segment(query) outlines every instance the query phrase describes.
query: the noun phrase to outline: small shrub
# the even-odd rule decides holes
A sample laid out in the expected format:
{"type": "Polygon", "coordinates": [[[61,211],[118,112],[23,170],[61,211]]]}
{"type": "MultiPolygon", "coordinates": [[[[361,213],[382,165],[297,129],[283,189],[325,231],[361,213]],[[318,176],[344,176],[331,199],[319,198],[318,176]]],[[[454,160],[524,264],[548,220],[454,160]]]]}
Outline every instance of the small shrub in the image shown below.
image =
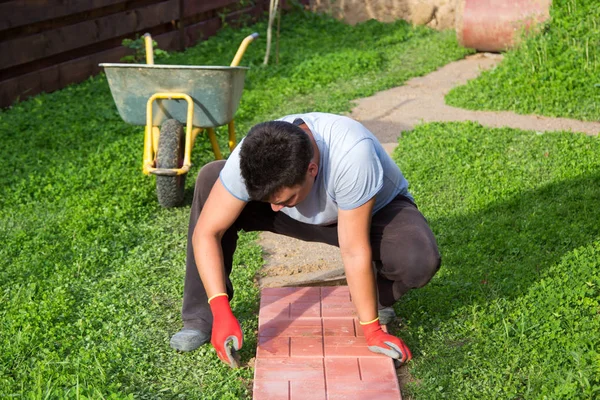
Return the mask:
{"type": "MultiPolygon", "coordinates": [[[[133,54],[125,56],[121,58],[121,62],[128,63],[144,63],[146,60],[146,56],[145,41],[143,37],[136,35],[135,39],[125,39],[121,42],[123,46],[133,50],[133,54]]],[[[155,57],[160,57],[165,58],[169,57],[169,53],[165,51],[158,48],[158,43],[152,39],[153,49],[153,53],[155,57]]]]}

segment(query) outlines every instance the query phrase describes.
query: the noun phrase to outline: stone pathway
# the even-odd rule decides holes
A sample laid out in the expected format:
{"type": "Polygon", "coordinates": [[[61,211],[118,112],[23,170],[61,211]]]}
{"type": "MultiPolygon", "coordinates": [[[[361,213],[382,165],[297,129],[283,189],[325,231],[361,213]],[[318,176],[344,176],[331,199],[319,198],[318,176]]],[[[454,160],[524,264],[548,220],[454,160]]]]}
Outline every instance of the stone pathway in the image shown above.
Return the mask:
{"type": "Polygon", "coordinates": [[[358,100],[350,116],[360,121],[375,134],[382,143],[396,143],[401,131],[412,130],[415,125],[422,122],[476,121],[485,126],[492,127],[507,127],[525,130],[544,131],[563,131],[582,132],[596,136],[600,131],[600,122],[586,122],[570,119],[517,114],[513,112],[483,111],[466,110],[446,105],[443,98],[453,87],[462,85],[478,76],[481,71],[492,68],[502,60],[502,55],[479,53],[465,59],[451,63],[426,76],[411,79],[403,86],[380,92],[371,97],[358,100]]]}
{"type": "MultiPolygon", "coordinates": [[[[378,93],[371,97],[357,100],[355,107],[349,115],[370,129],[389,152],[393,151],[402,132],[412,130],[415,125],[422,122],[445,121],[476,121],[485,126],[494,127],[507,127],[539,131],[552,131],[563,130],[597,135],[600,131],[600,122],[585,122],[569,119],[516,114],[512,112],[493,112],[465,110],[449,106],[444,103],[444,97],[452,87],[465,84],[468,80],[476,78],[482,71],[494,67],[502,60],[502,55],[479,53],[456,62],[451,63],[426,76],[411,79],[405,85],[378,93]]],[[[338,249],[328,245],[304,242],[269,233],[262,233],[260,243],[264,247],[266,264],[259,278],[260,287],[298,286],[324,284],[344,284],[343,267],[338,249]]]]}
{"type": "Polygon", "coordinates": [[[262,290],[259,316],[258,343],[255,365],[253,400],[304,400],[341,400],[345,399],[360,400],[374,399],[381,400],[401,400],[401,394],[392,359],[369,351],[357,319],[347,286],[336,287],[268,288],[262,290]]]}

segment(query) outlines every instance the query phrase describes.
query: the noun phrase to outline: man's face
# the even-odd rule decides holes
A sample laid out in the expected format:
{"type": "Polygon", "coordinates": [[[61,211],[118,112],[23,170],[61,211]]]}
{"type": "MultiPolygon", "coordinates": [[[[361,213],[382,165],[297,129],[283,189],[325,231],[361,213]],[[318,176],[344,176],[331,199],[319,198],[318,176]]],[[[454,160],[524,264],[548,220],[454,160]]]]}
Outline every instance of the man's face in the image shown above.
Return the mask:
{"type": "Polygon", "coordinates": [[[291,187],[285,187],[279,190],[269,201],[274,212],[278,212],[285,207],[294,207],[301,202],[308,196],[312,189],[318,169],[315,163],[310,163],[304,182],[298,185],[291,187]]]}

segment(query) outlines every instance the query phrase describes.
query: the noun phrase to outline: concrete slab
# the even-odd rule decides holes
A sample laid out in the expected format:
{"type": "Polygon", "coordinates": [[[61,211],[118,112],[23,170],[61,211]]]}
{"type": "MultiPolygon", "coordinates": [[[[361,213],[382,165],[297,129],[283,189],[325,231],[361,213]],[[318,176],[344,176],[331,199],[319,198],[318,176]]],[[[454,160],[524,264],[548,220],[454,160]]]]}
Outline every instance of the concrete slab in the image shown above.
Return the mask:
{"type": "Polygon", "coordinates": [[[283,399],[287,400],[314,399],[351,399],[355,400],[378,399],[402,399],[393,359],[369,351],[355,315],[349,291],[347,286],[331,287],[266,288],[261,291],[261,306],[259,314],[258,345],[255,366],[253,400],[283,399]],[[300,309],[320,310],[335,308],[353,311],[342,316],[325,316],[320,312],[292,316],[291,310],[300,309]]]}

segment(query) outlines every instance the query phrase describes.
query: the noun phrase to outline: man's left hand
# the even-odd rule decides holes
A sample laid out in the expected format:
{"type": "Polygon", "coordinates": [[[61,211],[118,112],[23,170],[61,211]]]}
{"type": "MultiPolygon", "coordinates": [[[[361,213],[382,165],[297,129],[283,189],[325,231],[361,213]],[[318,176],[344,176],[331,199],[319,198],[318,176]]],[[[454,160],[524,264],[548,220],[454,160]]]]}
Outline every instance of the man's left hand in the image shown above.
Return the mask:
{"type": "Polygon", "coordinates": [[[400,339],[383,331],[378,318],[376,320],[366,324],[361,323],[368,347],[373,352],[383,354],[394,359],[398,359],[402,364],[408,361],[413,357],[407,345],[400,339]]]}

